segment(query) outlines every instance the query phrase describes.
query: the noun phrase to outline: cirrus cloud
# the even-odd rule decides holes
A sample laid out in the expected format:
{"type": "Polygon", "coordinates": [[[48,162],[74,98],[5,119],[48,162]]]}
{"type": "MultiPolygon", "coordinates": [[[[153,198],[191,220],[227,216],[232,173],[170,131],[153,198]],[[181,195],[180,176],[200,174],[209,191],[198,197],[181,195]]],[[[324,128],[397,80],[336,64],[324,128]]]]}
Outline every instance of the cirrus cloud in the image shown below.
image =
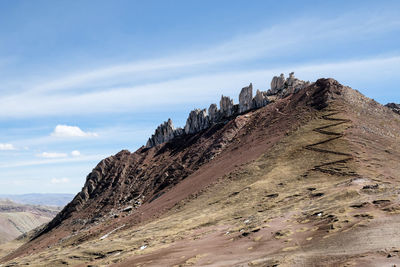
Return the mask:
{"type": "Polygon", "coordinates": [[[47,158],[64,158],[68,156],[66,153],[62,153],[50,152],[43,152],[37,155],[38,157],[47,158]]]}
{"type": "Polygon", "coordinates": [[[79,127],[75,126],[61,125],[57,125],[54,130],[51,134],[51,136],[60,137],[97,137],[98,135],[97,133],[91,132],[86,132],[80,129],[79,127]]]}
{"type": "Polygon", "coordinates": [[[0,143],[0,151],[7,151],[16,150],[16,147],[15,149],[14,145],[7,143],[0,143]]]}

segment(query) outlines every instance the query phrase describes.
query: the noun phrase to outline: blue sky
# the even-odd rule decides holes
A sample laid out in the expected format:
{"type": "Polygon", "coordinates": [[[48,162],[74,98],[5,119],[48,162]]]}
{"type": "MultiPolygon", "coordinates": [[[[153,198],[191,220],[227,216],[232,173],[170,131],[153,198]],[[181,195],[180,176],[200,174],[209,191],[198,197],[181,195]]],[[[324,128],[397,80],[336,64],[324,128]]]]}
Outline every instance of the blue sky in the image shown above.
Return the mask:
{"type": "Polygon", "coordinates": [[[0,193],[76,193],[83,186],[86,176],[102,158],[116,153],[122,149],[134,151],[146,142],[158,124],[171,117],[176,126],[183,126],[190,109],[208,107],[210,103],[218,103],[221,94],[233,96],[236,101],[240,88],[252,82],[256,89],[267,90],[274,75],[295,71],[297,78],[313,81],[320,77],[332,77],[382,103],[400,102],[400,5],[398,1],[308,1],[103,1],[15,1],[0,1],[0,193]]]}

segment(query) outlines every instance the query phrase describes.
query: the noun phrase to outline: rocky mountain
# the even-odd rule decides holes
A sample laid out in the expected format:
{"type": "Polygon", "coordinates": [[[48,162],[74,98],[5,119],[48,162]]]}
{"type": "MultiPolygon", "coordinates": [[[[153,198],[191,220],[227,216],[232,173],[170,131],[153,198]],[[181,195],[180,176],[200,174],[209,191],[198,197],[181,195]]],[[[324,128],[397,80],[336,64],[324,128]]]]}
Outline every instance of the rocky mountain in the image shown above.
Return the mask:
{"type": "Polygon", "coordinates": [[[8,200],[0,200],[0,244],[5,243],[12,240],[21,235],[26,233],[31,230],[43,224],[48,222],[55,217],[55,216],[60,210],[60,208],[19,204],[8,200]]]}
{"type": "Polygon", "coordinates": [[[235,104],[230,97],[222,96],[219,105],[213,104],[207,109],[198,109],[191,111],[184,128],[174,128],[171,119],[160,125],[145,146],[132,153],[125,150],[101,161],[88,176],[81,192],[50,222],[33,236],[31,240],[9,254],[0,261],[5,266],[19,265],[50,266],[74,265],[81,266],[333,266],[392,266],[400,263],[400,178],[400,117],[389,108],[381,105],[333,79],[320,79],[312,83],[299,80],[291,73],[287,79],[283,74],[273,78],[270,90],[253,92],[252,84],[243,88],[239,95],[239,103],[235,104]]]}

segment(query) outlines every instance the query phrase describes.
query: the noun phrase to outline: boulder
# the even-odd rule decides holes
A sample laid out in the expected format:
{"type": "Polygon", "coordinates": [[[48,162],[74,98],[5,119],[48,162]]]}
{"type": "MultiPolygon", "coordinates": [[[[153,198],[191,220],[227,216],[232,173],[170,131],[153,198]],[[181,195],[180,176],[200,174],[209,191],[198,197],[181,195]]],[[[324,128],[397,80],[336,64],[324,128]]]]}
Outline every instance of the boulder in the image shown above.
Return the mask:
{"type": "Polygon", "coordinates": [[[232,114],[233,116],[233,105],[234,107],[233,100],[230,98],[222,95],[221,97],[220,104],[220,111],[222,116],[225,117],[230,117],[232,114]]]}
{"type": "Polygon", "coordinates": [[[210,125],[209,117],[208,117],[206,109],[200,110],[201,109],[196,109],[192,111],[191,111],[188,118],[184,130],[185,128],[185,133],[188,134],[196,133],[200,131],[209,127],[210,125]]]}
{"type": "Polygon", "coordinates": [[[247,111],[251,109],[252,107],[252,103],[253,95],[252,91],[253,91],[252,83],[250,83],[250,85],[246,87],[242,88],[242,89],[239,95],[239,113],[242,113],[247,111]]]}

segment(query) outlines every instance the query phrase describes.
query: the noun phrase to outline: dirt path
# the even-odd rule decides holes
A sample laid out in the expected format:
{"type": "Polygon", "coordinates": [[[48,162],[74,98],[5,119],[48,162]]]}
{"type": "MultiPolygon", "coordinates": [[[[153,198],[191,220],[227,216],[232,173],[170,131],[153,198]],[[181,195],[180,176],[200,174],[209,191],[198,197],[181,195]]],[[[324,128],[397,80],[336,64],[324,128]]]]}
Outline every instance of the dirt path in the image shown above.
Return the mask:
{"type": "Polygon", "coordinates": [[[314,166],[310,171],[317,171],[334,175],[343,176],[354,176],[357,174],[354,172],[349,170],[345,171],[345,164],[349,161],[353,160],[353,156],[351,154],[340,151],[331,150],[323,148],[316,147],[320,145],[325,145],[333,141],[344,137],[344,133],[340,132],[335,132],[327,129],[351,122],[351,120],[347,119],[331,117],[341,113],[341,111],[333,110],[326,110],[331,113],[322,116],[322,119],[329,121],[333,123],[320,127],[314,128],[313,131],[317,132],[324,135],[328,136],[328,138],[318,142],[311,144],[305,146],[304,148],[310,150],[321,153],[343,156],[342,159],[326,162],[322,164],[314,166]]]}

